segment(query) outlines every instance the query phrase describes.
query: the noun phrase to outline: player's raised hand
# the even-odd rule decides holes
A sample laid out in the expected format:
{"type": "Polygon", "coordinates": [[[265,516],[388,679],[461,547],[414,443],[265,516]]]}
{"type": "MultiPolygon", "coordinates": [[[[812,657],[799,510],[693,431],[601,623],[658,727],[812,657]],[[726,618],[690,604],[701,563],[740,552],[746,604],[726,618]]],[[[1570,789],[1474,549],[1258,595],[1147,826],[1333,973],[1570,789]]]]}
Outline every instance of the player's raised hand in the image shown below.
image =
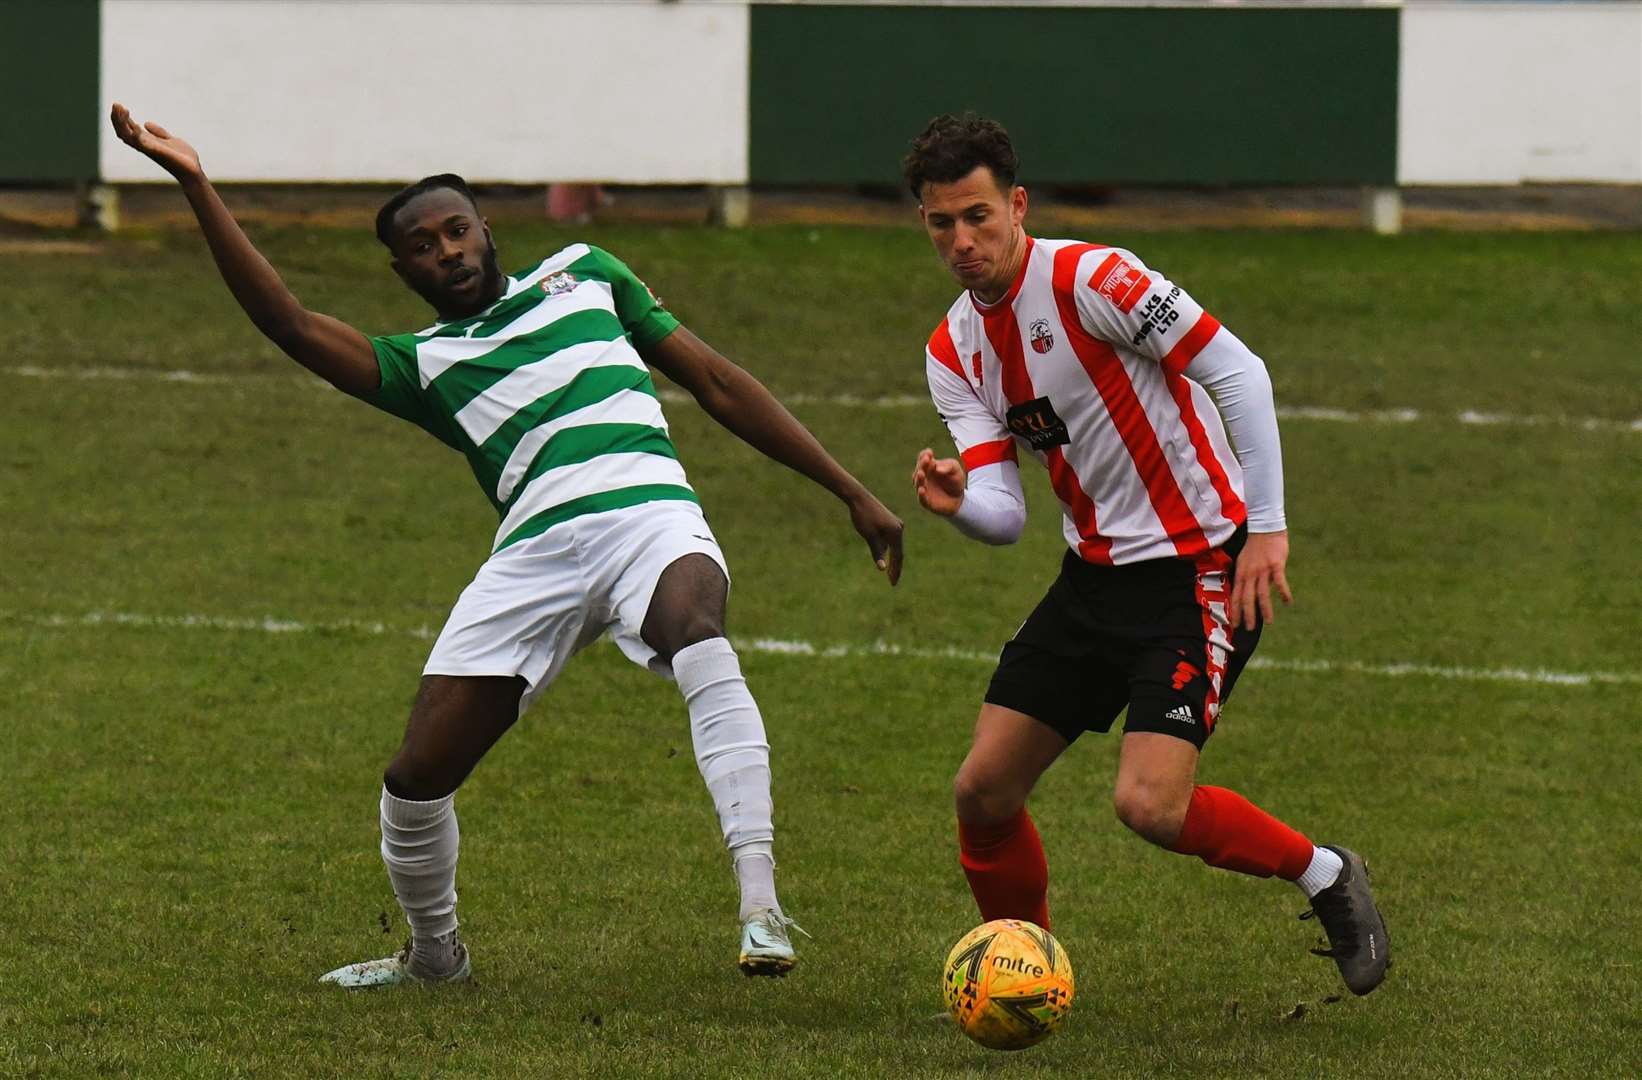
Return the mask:
{"type": "Polygon", "coordinates": [[[877,568],[887,574],[890,586],[894,586],[899,581],[904,557],[903,546],[904,523],[875,497],[863,490],[860,497],[849,504],[853,526],[867,542],[877,568]]]}
{"type": "Polygon", "coordinates": [[[914,487],[921,505],[938,515],[951,517],[956,514],[962,502],[967,483],[966,473],[957,459],[936,459],[931,449],[925,448],[919,454],[912,476],[914,487]]]}
{"type": "Polygon", "coordinates": [[[1233,630],[1245,626],[1252,630],[1261,622],[1269,622],[1276,616],[1270,593],[1274,587],[1285,603],[1292,603],[1293,597],[1285,575],[1288,544],[1286,531],[1270,533],[1251,533],[1235,564],[1229,615],[1233,630]]]}
{"type": "Polygon", "coordinates": [[[191,145],[152,121],[140,126],[131,116],[127,108],[119,103],[113,103],[110,116],[113,127],[121,141],[146,155],[180,181],[203,174],[198,154],[191,145]]]}

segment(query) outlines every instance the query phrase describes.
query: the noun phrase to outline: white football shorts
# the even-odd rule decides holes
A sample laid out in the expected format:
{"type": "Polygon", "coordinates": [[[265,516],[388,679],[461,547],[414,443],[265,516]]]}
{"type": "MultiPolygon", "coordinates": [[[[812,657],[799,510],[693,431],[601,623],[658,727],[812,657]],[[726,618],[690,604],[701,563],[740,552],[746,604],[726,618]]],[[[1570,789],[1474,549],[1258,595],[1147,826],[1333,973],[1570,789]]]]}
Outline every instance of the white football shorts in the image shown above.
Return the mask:
{"type": "Polygon", "coordinates": [[[671,669],[639,635],[661,573],[683,555],[698,553],[711,557],[729,578],[726,562],[698,504],[671,499],[573,518],[491,555],[459,597],[430,654],[423,674],[467,676],[519,675],[529,683],[520,704],[521,711],[554,680],[570,657],[608,631],[627,658],[670,679],[671,669]]]}

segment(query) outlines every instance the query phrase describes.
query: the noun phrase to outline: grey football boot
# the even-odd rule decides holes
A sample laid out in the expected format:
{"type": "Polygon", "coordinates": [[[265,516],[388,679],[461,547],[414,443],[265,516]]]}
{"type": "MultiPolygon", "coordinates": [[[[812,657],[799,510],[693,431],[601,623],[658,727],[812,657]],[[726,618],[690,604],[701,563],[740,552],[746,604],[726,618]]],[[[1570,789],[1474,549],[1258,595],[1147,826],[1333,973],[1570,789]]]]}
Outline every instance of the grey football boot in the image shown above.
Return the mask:
{"type": "Polygon", "coordinates": [[[1318,918],[1330,942],[1330,949],[1311,949],[1313,953],[1334,959],[1348,988],[1356,995],[1366,995],[1380,985],[1391,962],[1391,942],[1384,920],[1375,903],[1370,887],[1369,872],[1361,856],[1343,847],[1323,845],[1341,857],[1343,865],[1338,880],[1311,898],[1312,908],[1301,915],[1301,919],[1318,918]]]}

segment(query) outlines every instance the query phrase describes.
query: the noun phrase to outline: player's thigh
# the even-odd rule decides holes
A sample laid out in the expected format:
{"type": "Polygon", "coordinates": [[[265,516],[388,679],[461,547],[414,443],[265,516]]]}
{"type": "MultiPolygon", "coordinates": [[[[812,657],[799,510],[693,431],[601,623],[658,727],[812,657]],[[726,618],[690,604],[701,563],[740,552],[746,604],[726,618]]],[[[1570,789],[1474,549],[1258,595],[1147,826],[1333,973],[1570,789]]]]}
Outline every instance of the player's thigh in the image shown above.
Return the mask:
{"type": "Polygon", "coordinates": [[[631,661],[668,676],[672,652],[707,636],[721,636],[730,577],[725,559],[699,507],[692,502],[671,500],[643,504],[630,510],[601,515],[602,543],[587,549],[597,564],[592,573],[610,611],[608,627],[616,644],[631,661]],[[703,605],[695,612],[688,610],[691,602],[703,605]]]}
{"type": "Polygon", "coordinates": [[[528,685],[521,676],[455,676],[429,675],[422,678],[401,745],[387,771],[385,779],[391,791],[402,797],[422,800],[440,798],[456,790],[482,758],[518,719],[521,698],[528,685]]]}
{"type": "Polygon", "coordinates": [[[725,611],[729,583],[719,564],[706,554],[691,552],[675,559],[667,565],[657,580],[639,632],[642,641],[657,653],[658,658],[669,661],[675,653],[689,645],[724,635],[725,611]]]}

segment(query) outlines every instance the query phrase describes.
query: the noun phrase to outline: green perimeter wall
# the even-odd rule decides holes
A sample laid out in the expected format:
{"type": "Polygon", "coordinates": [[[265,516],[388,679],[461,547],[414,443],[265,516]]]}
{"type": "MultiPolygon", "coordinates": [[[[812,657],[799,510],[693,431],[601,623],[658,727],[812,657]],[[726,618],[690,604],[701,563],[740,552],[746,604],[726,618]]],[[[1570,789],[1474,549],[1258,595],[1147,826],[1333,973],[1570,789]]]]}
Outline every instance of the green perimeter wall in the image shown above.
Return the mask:
{"type": "Polygon", "coordinates": [[[98,142],[101,107],[99,99],[99,39],[100,5],[98,0],[0,0],[0,43],[4,44],[5,59],[0,72],[0,181],[62,181],[95,179],[98,173],[98,142]]]}
{"type": "Polygon", "coordinates": [[[934,114],[972,109],[1003,122],[1016,142],[1025,182],[1395,185],[1399,12],[1394,9],[1247,10],[1159,8],[1068,8],[755,5],[751,14],[750,87],[750,181],[774,184],[895,182],[909,142],[934,114]]]}

